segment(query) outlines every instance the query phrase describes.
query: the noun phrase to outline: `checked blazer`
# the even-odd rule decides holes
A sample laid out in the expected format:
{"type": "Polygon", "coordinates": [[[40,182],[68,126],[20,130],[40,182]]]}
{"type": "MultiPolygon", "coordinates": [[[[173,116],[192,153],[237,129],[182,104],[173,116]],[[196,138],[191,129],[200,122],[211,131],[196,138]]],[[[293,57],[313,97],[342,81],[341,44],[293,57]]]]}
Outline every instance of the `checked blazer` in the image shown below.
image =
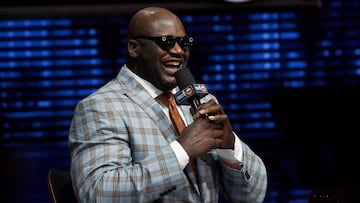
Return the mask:
{"type": "MultiPolygon", "coordinates": [[[[176,131],[171,122],[162,110],[159,103],[130,75],[128,68],[122,68],[116,77],[92,94],[80,101],[75,109],[69,132],[69,147],[71,155],[71,173],[75,193],[80,202],[88,203],[95,202],[102,202],[106,203],[115,202],[202,202],[213,203],[218,202],[219,194],[233,202],[262,202],[264,198],[267,184],[266,170],[262,161],[246,144],[242,143],[244,161],[243,167],[240,171],[227,167],[218,156],[215,149],[203,157],[197,159],[198,175],[198,183],[196,183],[190,164],[182,170],[170,145],[177,137],[176,131]]],[[[187,122],[193,122],[188,106],[181,106],[187,122]]],[[[214,99],[213,95],[207,95],[203,100],[214,99]]]]}

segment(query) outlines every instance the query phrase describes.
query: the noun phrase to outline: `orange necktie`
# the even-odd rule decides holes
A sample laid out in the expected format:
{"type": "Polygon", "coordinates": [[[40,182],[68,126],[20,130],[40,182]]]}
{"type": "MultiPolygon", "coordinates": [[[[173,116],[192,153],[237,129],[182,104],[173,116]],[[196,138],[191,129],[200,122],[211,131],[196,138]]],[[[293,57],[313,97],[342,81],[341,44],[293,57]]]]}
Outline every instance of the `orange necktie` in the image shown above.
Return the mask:
{"type": "MultiPolygon", "coordinates": [[[[165,92],[163,93],[157,97],[162,103],[168,106],[169,110],[169,115],[171,120],[179,135],[185,127],[185,124],[181,117],[180,113],[178,112],[174,96],[171,92],[165,92]]],[[[190,161],[192,166],[192,168],[195,174],[195,177],[197,177],[197,173],[195,159],[191,159],[190,161]]]]}
{"type": "Polygon", "coordinates": [[[169,110],[169,115],[171,120],[179,135],[185,127],[184,121],[182,119],[179,112],[178,112],[174,97],[174,95],[170,92],[165,92],[158,96],[158,98],[163,104],[167,105],[167,106],[169,110]]]}

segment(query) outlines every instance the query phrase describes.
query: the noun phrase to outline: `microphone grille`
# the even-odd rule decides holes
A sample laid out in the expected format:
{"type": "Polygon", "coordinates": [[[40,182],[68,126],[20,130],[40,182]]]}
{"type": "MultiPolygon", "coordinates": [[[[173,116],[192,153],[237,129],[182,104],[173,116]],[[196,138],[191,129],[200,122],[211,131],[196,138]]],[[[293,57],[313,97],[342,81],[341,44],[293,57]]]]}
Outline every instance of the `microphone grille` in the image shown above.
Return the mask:
{"type": "Polygon", "coordinates": [[[182,68],[175,73],[175,77],[180,90],[183,89],[188,86],[196,83],[194,78],[189,69],[190,68],[182,68]]]}

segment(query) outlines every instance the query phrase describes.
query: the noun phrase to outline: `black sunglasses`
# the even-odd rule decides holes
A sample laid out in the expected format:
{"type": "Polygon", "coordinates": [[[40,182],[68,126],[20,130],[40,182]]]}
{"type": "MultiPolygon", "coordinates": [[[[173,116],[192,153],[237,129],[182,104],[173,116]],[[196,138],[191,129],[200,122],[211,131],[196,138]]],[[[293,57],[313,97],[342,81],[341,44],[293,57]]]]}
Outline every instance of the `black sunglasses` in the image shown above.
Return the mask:
{"type": "Polygon", "coordinates": [[[165,51],[169,51],[170,49],[174,47],[176,42],[179,44],[182,49],[182,50],[187,51],[188,48],[192,45],[194,40],[193,37],[186,36],[182,37],[166,36],[155,37],[145,36],[139,35],[141,36],[136,36],[132,38],[136,40],[138,39],[142,39],[151,40],[155,42],[159,47],[165,51]]]}

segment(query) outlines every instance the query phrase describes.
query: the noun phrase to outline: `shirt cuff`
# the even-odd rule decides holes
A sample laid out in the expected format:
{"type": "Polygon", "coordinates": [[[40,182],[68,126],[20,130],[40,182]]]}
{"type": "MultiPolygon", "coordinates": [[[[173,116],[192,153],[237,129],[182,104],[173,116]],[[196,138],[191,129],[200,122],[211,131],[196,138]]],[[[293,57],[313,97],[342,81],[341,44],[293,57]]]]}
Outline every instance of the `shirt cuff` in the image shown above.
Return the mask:
{"type": "Polygon", "coordinates": [[[184,169],[189,162],[189,157],[187,153],[178,141],[174,140],[176,141],[171,142],[170,145],[173,150],[175,154],[179,164],[182,170],[183,169],[184,169]]]}
{"type": "MultiPolygon", "coordinates": [[[[235,137],[234,150],[230,149],[216,149],[217,152],[220,158],[221,157],[226,163],[230,163],[228,165],[232,167],[233,168],[234,164],[238,165],[240,168],[242,161],[243,163],[243,154],[242,145],[240,140],[236,134],[234,134],[235,137]]],[[[236,168],[238,168],[237,166],[236,168]]]]}

